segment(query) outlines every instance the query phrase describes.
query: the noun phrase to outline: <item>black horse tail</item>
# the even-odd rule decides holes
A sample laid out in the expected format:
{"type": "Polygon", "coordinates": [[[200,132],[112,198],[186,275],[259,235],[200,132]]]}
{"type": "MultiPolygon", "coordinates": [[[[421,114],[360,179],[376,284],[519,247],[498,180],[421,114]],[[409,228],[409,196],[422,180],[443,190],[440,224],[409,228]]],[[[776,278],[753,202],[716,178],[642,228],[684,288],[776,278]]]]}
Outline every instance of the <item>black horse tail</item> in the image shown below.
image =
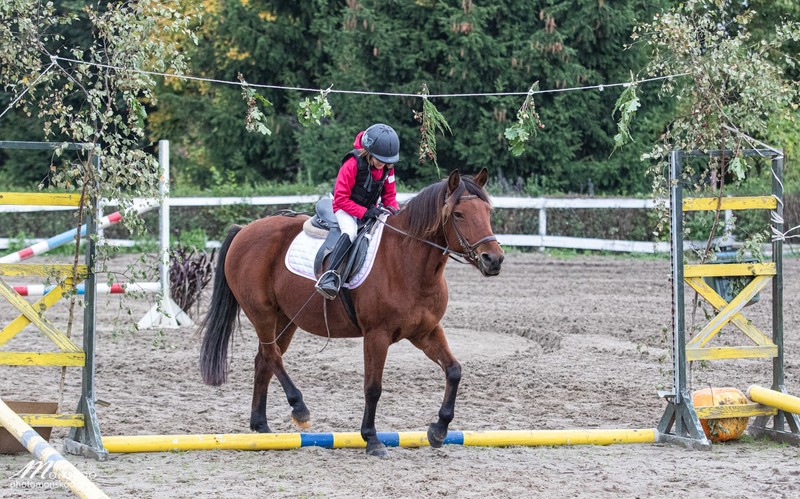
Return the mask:
{"type": "Polygon", "coordinates": [[[200,369],[204,383],[214,386],[222,385],[226,381],[227,373],[227,357],[229,341],[234,330],[240,307],[228,284],[224,271],[225,262],[228,250],[234,238],[243,227],[234,225],[229,228],[228,234],[218,253],[214,284],[210,307],[201,325],[199,331],[203,338],[201,348],[200,369]]]}

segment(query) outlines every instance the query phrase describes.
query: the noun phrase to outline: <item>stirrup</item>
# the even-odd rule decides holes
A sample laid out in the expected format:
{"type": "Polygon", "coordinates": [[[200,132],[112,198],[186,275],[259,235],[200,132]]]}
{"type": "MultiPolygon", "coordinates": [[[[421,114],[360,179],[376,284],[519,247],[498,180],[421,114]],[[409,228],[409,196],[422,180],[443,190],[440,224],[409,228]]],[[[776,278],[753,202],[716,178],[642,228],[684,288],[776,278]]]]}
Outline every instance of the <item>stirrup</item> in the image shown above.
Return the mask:
{"type": "Polygon", "coordinates": [[[337,272],[331,269],[323,273],[315,284],[316,291],[322,295],[326,299],[331,300],[335,299],[338,294],[341,287],[341,279],[337,272]],[[324,280],[330,281],[323,284],[324,280]]]}

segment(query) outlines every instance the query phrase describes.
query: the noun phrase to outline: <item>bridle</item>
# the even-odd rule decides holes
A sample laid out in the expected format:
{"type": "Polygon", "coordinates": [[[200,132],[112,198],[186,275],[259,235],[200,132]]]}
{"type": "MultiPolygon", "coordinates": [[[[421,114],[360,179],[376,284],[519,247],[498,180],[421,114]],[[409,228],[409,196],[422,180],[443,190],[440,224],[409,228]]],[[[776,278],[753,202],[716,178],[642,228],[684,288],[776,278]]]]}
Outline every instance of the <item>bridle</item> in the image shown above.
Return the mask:
{"type": "MultiPolygon", "coordinates": [[[[449,217],[458,242],[462,249],[462,252],[454,251],[451,246],[447,237],[447,232],[444,230],[444,235],[447,246],[443,247],[429,240],[417,237],[410,234],[385,222],[382,223],[393,230],[406,236],[420,241],[443,251],[443,255],[447,255],[454,260],[463,264],[471,264],[479,268],[479,257],[476,250],[482,244],[493,241],[497,241],[496,235],[492,234],[488,235],[471,244],[459,229],[455,217],[449,217]]],[[[465,195],[460,197],[458,201],[473,199],[479,197],[476,195],[465,195]]]]}
{"type": "MultiPolygon", "coordinates": [[[[455,217],[452,217],[452,226],[457,238],[459,244],[465,252],[459,253],[449,250],[450,244],[448,240],[446,231],[444,232],[445,240],[447,243],[446,255],[449,252],[449,256],[460,263],[470,263],[475,266],[479,266],[478,259],[478,255],[476,251],[477,247],[487,242],[497,241],[496,235],[492,234],[485,236],[471,245],[459,229],[455,217]],[[460,261],[457,257],[462,258],[467,261],[460,261]]],[[[466,195],[459,198],[458,202],[465,200],[477,198],[477,195],[466,195]]]]}

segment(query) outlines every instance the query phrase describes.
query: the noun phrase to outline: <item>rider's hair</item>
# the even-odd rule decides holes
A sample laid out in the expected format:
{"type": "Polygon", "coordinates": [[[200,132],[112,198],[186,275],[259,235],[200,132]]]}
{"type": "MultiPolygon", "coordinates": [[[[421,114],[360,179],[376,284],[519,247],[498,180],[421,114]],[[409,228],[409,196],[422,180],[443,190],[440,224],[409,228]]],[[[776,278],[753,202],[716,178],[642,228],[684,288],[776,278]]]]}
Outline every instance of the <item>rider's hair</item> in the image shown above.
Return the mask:
{"type": "Polygon", "coordinates": [[[365,149],[362,148],[357,150],[357,154],[361,157],[365,159],[370,166],[372,166],[372,160],[374,156],[365,149]]]}

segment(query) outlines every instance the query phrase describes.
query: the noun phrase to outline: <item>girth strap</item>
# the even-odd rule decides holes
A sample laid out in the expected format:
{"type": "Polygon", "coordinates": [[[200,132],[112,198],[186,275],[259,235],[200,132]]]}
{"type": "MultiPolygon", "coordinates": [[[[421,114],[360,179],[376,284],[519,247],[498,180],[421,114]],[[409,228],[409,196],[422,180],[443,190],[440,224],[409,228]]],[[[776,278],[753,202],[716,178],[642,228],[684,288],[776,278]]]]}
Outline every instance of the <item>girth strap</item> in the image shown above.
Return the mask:
{"type": "Polygon", "coordinates": [[[359,329],[359,326],[355,309],[351,289],[343,286],[340,290],[339,295],[346,312],[352,323],[359,329]]]}

